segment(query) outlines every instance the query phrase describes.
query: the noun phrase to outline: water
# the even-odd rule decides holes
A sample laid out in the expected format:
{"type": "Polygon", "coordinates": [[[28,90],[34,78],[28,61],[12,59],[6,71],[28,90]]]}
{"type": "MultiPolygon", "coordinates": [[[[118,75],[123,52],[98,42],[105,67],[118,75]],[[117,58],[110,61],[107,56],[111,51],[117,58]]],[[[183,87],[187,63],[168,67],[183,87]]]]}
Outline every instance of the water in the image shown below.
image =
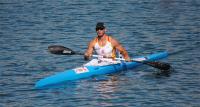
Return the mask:
{"type": "Polygon", "coordinates": [[[37,0],[1,0],[0,3],[0,57],[0,106],[5,107],[22,107],[29,106],[37,107],[41,106],[56,107],[64,107],[68,106],[72,107],[83,106],[90,107],[99,106],[120,107],[124,106],[153,107],[196,107],[200,106],[200,96],[199,85],[200,77],[199,73],[200,65],[199,49],[200,43],[200,0],[194,0],[127,0],[111,0],[103,1],[99,0],[91,1],[75,0],[71,1],[55,0],[57,1],[37,0]],[[106,80],[101,80],[85,79],[70,83],[65,87],[56,89],[36,90],[34,88],[35,82],[42,78],[53,74],[57,72],[76,67],[84,63],[82,56],[59,56],[53,55],[47,52],[47,46],[57,44],[72,48],[74,50],[81,51],[85,50],[89,41],[96,35],[95,30],[95,24],[100,21],[105,23],[108,29],[107,33],[119,40],[128,51],[132,57],[138,55],[144,55],[165,50],[167,50],[171,53],[179,52],[171,55],[167,59],[161,60],[169,63],[173,66],[174,70],[169,76],[161,75],[156,75],[156,69],[146,66],[139,67],[128,71],[121,75],[113,75],[105,76],[106,80]]]}

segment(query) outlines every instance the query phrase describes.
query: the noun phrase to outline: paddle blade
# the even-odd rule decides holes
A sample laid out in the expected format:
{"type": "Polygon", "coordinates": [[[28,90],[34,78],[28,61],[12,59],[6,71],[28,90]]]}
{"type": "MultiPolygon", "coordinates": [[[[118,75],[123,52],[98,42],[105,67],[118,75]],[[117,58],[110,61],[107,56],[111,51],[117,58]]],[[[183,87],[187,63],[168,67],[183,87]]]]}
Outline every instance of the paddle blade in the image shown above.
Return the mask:
{"type": "Polygon", "coordinates": [[[48,51],[53,54],[66,55],[73,55],[76,53],[74,51],[66,47],[59,45],[53,45],[48,47],[48,51]]]}
{"type": "Polygon", "coordinates": [[[170,64],[161,62],[143,62],[146,64],[159,69],[162,70],[169,70],[171,68],[170,64]]]}

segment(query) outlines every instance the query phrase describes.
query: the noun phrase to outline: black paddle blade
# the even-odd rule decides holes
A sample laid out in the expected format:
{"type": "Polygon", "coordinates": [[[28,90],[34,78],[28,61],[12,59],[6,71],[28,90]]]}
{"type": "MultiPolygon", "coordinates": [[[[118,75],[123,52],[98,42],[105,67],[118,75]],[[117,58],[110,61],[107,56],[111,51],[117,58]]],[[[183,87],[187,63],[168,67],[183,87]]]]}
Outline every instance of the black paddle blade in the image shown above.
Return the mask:
{"type": "Polygon", "coordinates": [[[66,47],[59,45],[53,45],[48,47],[49,52],[53,54],[66,55],[73,55],[76,53],[74,51],[66,47]]]}
{"type": "Polygon", "coordinates": [[[144,62],[144,63],[156,68],[160,69],[161,70],[169,70],[171,68],[170,64],[161,62],[144,62]]]}

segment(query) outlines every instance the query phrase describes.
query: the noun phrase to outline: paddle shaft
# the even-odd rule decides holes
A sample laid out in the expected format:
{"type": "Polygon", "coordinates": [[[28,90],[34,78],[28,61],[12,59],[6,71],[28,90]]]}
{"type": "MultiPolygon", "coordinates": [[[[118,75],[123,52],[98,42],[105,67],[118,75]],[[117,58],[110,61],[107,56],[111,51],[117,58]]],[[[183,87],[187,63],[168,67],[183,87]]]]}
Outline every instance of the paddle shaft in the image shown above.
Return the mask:
{"type": "MultiPolygon", "coordinates": [[[[59,45],[51,45],[53,46],[49,46],[48,49],[50,53],[60,55],[85,55],[82,53],[73,51],[72,49],[59,45]]],[[[144,60],[145,61],[140,61],[132,59],[131,61],[133,61],[139,63],[140,63],[151,66],[155,68],[157,68],[161,70],[169,70],[170,68],[170,64],[161,62],[146,61],[144,60]]],[[[117,60],[124,60],[126,59],[120,58],[114,58],[117,60]]],[[[92,56],[95,57],[102,57],[104,56],[94,55],[92,56]]]]}

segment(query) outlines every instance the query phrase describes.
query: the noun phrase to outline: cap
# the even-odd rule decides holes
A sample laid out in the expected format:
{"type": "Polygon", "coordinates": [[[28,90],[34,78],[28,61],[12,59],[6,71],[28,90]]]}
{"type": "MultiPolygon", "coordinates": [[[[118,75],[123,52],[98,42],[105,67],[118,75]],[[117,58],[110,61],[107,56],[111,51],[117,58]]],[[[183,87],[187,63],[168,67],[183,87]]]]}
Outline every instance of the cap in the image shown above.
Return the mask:
{"type": "Polygon", "coordinates": [[[96,30],[100,29],[104,29],[105,27],[103,22],[98,22],[96,25],[96,30]]]}

